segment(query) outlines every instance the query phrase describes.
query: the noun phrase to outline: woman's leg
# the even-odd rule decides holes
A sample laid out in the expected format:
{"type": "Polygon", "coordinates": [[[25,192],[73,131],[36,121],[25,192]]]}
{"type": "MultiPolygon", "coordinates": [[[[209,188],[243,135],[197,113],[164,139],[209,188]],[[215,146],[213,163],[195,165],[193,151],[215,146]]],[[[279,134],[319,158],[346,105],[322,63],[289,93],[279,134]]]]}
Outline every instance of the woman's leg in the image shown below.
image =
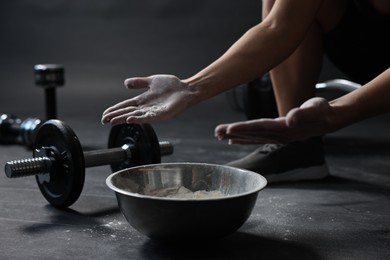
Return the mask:
{"type": "MultiPolygon", "coordinates": [[[[324,32],[333,27],[336,23],[336,18],[341,19],[343,10],[336,6],[332,7],[331,3],[338,5],[347,0],[326,0],[318,15],[318,21],[314,22],[308,32],[305,38],[294,52],[290,56],[271,71],[270,74],[279,114],[283,116],[294,107],[298,107],[307,100],[311,98],[315,95],[315,88],[321,68],[323,55],[323,47],[322,40],[324,32]]],[[[228,165],[257,172],[265,176],[269,182],[308,180],[320,179],[326,177],[328,173],[322,146],[322,141],[320,137],[316,137],[302,142],[295,142],[283,145],[263,145],[250,154],[238,160],[228,163],[228,165]]],[[[263,0],[263,18],[267,15],[273,6],[274,0],[263,0]]]]}
{"type": "Polygon", "coordinates": [[[313,25],[305,39],[290,57],[269,72],[273,86],[279,116],[285,116],[293,107],[298,107],[307,100],[315,96],[315,85],[317,82],[321,68],[323,55],[322,46],[322,36],[316,25],[313,25]]]}
{"type": "MultiPolygon", "coordinates": [[[[311,98],[315,95],[315,84],[317,83],[321,68],[323,57],[323,35],[325,30],[330,30],[341,18],[346,6],[345,0],[335,0],[331,1],[324,1],[323,6],[319,12],[317,20],[312,25],[305,38],[294,52],[285,60],[276,67],[270,71],[270,74],[272,82],[279,115],[282,116],[286,115],[288,111],[295,107],[299,107],[303,102],[311,98]]],[[[263,0],[263,18],[268,14],[272,7],[274,0],[263,0]]]]}

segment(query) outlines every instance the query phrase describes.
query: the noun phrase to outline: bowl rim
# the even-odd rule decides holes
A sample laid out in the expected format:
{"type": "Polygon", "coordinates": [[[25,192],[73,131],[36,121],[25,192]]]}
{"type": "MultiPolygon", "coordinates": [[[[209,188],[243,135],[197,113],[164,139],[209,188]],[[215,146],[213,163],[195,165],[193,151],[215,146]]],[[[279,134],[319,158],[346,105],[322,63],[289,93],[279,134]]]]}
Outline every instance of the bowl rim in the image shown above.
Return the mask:
{"type": "Polygon", "coordinates": [[[167,163],[149,164],[132,167],[120,170],[109,175],[106,179],[106,185],[112,190],[116,192],[124,195],[128,195],[134,197],[146,199],[160,200],[169,201],[196,201],[194,202],[203,201],[210,201],[231,199],[246,196],[255,193],[257,193],[263,189],[267,186],[267,181],[265,177],[258,173],[248,170],[238,168],[226,165],[222,165],[209,163],[203,163],[181,162],[177,162],[173,163],[167,163]],[[226,168],[233,169],[240,172],[245,172],[255,176],[259,179],[260,185],[256,188],[248,191],[244,193],[233,195],[228,195],[223,197],[211,198],[195,198],[197,199],[189,198],[161,197],[137,193],[123,190],[118,188],[112,184],[112,178],[122,172],[134,169],[136,169],[157,166],[167,166],[174,165],[197,165],[214,166],[226,168]]]}

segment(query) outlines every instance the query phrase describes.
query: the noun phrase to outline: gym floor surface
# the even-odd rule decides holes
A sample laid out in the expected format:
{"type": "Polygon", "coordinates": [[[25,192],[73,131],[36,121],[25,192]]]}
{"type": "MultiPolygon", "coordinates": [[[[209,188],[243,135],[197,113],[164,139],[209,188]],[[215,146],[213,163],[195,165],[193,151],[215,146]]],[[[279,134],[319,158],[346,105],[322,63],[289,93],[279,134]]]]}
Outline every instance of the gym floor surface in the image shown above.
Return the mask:
{"type": "MultiPolygon", "coordinates": [[[[86,169],[85,185],[80,197],[72,206],[63,211],[50,206],[42,196],[33,177],[10,179],[0,174],[0,259],[7,259],[357,259],[390,259],[390,113],[348,127],[325,137],[325,152],[331,176],[323,181],[275,184],[269,185],[261,192],[251,216],[237,232],[221,240],[205,245],[191,245],[171,246],[151,240],[139,233],[130,226],[119,211],[114,193],[105,184],[105,179],[111,173],[108,165],[86,169]]],[[[0,108],[1,113],[11,113],[22,118],[34,116],[44,117],[43,91],[34,86],[32,75],[33,64],[44,61],[64,63],[66,71],[66,85],[57,91],[58,118],[69,124],[75,132],[86,150],[106,147],[110,127],[100,125],[100,115],[106,107],[127,97],[129,93],[121,86],[124,77],[166,72],[182,75],[187,75],[194,72],[221,52],[235,36],[224,34],[226,42],[216,47],[205,38],[194,35],[181,40],[185,50],[178,50],[174,38],[161,41],[150,53],[144,49],[147,39],[130,45],[132,53],[142,49],[144,58],[121,60],[119,56],[102,55],[102,64],[93,50],[84,50],[89,56],[89,62],[77,58],[82,52],[73,55],[59,51],[59,56],[52,50],[47,53],[39,49],[38,53],[16,47],[8,54],[3,50],[11,46],[11,41],[3,42],[2,53],[7,64],[2,64],[0,82],[2,89],[0,108]],[[209,46],[214,55],[194,53],[190,56],[183,56],[185,51],[191,50],[195,46],[209,46]],[[172,58],[173,50],[177,51],[177,59],[172,58]]],[[[190,109],[173,120],[152,124],[160,140],[172,141],[175,149],[173,155],[161,158],[163,162],[195,162],[223,164],[244,155],[253,150],[255,146],[230,146],[214,138],[214,129],[217,124],[245,119],[244,114],[232,110],[226,98],[223,94],[190,109]]],[[[185,9],[190,20],[200,13],[204,16],[202,25],[192,24],[194,30],[207,29],[217,34],[219,28],[207,27],[207,8],[218,8],[207,1],[191,1],[195,5],[203,8],[185,9]]],[[[0,164],[4,165],[8,161],[32,156],[31,152],[22,146],[14,145],[0,145],[0,164]]],[[[160,32],[159,26],[177,25],[182,16],[176,16],[170,20],[168,9],[156,4],[149,6],[158,19],[163,19],[165,23],[156,23],[156,34],[160,32]]],[[[226,10],[235,10],[236,15],[248,13],[255,17],[232,29],[238,34],[256,20],[254,8],[258,6],[257,1],[249,1],[245,9],[229,6],[226,10]]],[[[121,19],[106,15],[104,23],[123,23],[121,19]]],[[[58,9],[57,17],[63,17],[61,12],[68,12],[53,4],[42,11],[58,9]]],[[[9,20],[17,7],[0,8],[9,12],[9,16],[1,16],[9,20]]],[[[335,75],[331,68],[325,67],[325,75],[335,75]]],[[[142,35],[149,40],[156,40],[158,35],[142,35]]],[[[96,13],[90,11],[90,19],[96,19],[96,13]]],[[[0,28],[9,32],[13,31],[4,25],[0,28]]],[[[24,18],[32,12],[30,7],[26,12],[24,18]]],[[[220,23],[227,22],[221,14],[220,23]]],[[[119,53],[118,48],[111,48],[115,53],[119,53]]],[[[151,30],[150,24],[141,24],[151,30]]],[[[21,23],[12,25],[20,29],[21,23]]]]}

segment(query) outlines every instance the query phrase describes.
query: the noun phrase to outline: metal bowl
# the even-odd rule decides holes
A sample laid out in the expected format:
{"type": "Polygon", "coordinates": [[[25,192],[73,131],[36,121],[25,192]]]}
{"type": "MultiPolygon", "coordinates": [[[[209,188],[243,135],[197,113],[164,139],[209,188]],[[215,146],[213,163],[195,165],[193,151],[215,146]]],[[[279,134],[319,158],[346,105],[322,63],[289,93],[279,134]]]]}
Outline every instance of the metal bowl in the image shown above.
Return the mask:
{"type": "Polygon", "coordinates": [[[108,187],[115,191],[119,207],[121,211],[131,226],[150,238],[159,240],[210,239],[220,238],[228,235],[240,228],[250,215],[256,202],[259,191],[265,187],[267,183],[265,178],[257,173],[232,167],[219,165],[199,163],[165,163],[159,164],[139,166],[119,171],[110,175],[106,180],[108,187]],[[181,189],[189,189],[180,194],[181,189]],[[188,193],[192,198],[187,198],[188,193]],[[199,192],[202,196],[196,196],[199,192]]]}

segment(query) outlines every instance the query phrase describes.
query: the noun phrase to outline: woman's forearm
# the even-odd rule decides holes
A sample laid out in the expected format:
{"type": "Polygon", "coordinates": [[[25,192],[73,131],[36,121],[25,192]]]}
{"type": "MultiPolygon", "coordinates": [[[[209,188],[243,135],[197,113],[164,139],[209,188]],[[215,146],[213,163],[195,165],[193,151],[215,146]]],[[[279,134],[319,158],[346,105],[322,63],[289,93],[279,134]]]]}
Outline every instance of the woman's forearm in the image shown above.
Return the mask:
{"type": "MultiPolygon", "coordinates": [[[[183,81],[194,87],[201,93],[201,99],[206,99],[227,90],[240,84],[248,82],[258,77],[270,69],[279,62],[282,57],[282,52],[276,53],[276,58],[274,54],[270,59],[270,54],[266,52],[267,48],[272,53],[272,49],[266,46],[270,42],[275,42],[270,38],[277,38],[272,29],[266,28],[263,24],[256,27],[252,28],[223,55],[214,62],[193,76],[183,81]],[[263,47],[252,46],[256,43],[263,47]]],[[[286,49],[282,45],[279,49],[286,49]]]]}
{"type": "Polygon", "coordinates": [[[389,68],[373,80],[356,90],[329,102],[333,111],[330,120],[331,126],[334,130],[342,128],[348,125],[368,118],[377,115],[390,111],[390,68],[389,68]]]}
{"type": "Polygon", "coordinates": [[[314,19],[322,0],[284,0],[276,2],[272,11],[264,21],[249,30],[225,53],[221,57],[201,71],[193,76],[183,81],[189,85],[198,95],[198,100],[204,100],[243,83],[248,82],[257,78],[278,64],[290,55],[304,38],[307,31],[314,19]],[[297,1],[301,1],[304,8],[298,10],[292,6],[297,4],[297,1]]]}

